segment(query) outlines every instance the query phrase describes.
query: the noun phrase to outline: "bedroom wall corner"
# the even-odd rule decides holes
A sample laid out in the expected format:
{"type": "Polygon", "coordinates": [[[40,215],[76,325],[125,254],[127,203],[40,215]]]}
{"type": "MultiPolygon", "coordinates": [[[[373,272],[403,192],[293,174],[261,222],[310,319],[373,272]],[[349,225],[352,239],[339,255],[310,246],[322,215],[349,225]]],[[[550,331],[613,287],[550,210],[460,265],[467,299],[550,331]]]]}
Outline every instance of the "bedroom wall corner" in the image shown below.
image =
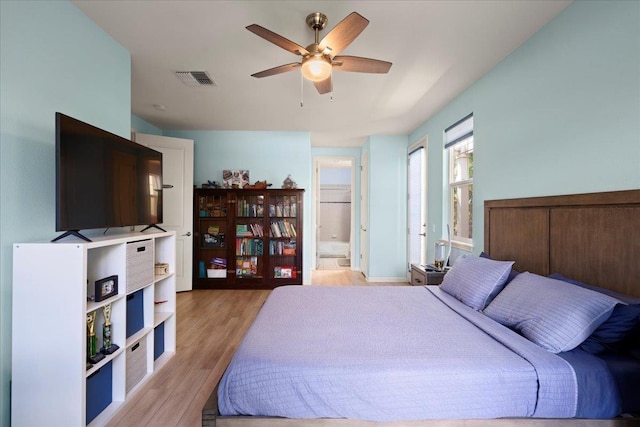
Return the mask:
{"type": "MultiPolygon", "coordinates": [[[[474,177],[473,252],[478,254],[483,248],[484,236],[483,223],[484,219],[483,204],[485,200],[634,189],[640,185],[640,168],[636,165],[640,154],[640,64],[640,2],[614,1],[591,1],[573,3],[500,63],[413,132],[410,137],[411,142],[426,134],[430,136],[429,153],[429,218],[441,218],[436,235],[445,235],[448,210],[446,157],[442,147],[442,133],[445,128],[469,113],[474,112],[474,177]]],[[[430,259],[434,248],[428,248],[430,259]]]]}
{"type": "Polygon", "coordinates": [[[47,241],[55,237],[55,112],[59,111],[128,138],[131,127],[131,64],[129,52],[108,35],[69,1],[44,2],[14,1],[0,1],[0,141],[0,193],[3,201],[0,206],[0,396],[0,426],[10,426],[10,400],[12,312],[12,244],[18,242],[47,241]]]}
{"type": "Polygon", "coordinates": [[[163,130],[160,128],[133,114],[131,116],[131,128],[132,132],[155,135],[163,136],[163,130]]]}

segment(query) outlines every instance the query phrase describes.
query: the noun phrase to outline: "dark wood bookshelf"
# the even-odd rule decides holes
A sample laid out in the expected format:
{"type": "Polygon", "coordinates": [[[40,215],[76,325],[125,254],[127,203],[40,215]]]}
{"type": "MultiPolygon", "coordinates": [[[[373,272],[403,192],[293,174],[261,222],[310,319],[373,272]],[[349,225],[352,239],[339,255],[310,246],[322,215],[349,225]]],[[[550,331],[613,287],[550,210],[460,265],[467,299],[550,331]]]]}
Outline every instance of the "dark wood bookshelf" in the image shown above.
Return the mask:
{"type": "Polygon", "coordinates": [[[303,189],[261,189],[257,190],[196,188],[194,194],[193,289],[273,289],[279,285],[302,285],[302,241],[303,189]]]}

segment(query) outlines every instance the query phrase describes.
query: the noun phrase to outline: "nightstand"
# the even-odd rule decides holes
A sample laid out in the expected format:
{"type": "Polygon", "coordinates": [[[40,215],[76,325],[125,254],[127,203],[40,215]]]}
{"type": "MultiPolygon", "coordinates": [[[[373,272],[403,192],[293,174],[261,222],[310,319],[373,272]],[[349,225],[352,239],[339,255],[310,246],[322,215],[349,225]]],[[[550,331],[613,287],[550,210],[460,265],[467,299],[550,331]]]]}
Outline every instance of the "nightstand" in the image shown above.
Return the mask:
{"type": "Polygon", "coordinates": [[[439,285],[443,280],[446,271],[439,272],[437,271],[427,271],[422,265],[412,264],[411,269],[411,285],[415,286],[432,285],[439,285]]]}

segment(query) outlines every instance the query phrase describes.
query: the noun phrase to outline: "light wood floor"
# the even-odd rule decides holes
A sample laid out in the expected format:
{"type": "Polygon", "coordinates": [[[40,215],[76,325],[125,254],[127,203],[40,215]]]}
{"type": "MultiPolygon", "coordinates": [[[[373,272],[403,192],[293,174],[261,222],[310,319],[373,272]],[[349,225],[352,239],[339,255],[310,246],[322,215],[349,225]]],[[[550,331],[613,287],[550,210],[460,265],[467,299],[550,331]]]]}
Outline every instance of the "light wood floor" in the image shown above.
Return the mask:
{"type": "MultiPolygon", "coordinates": [[[[177,350],[175,356],[149,380],[115,416],[107,426],[147,426],[160,427],[183,426],[194,427],[201,426],[201,410],[227,366],[241,339],[270,292],[261,290],[198,290],[189,292],[182,292],[177,295],[177,350]]],[[[312,272],[312,284],[325,285],[351,285],[364,286],[387,285],[405,285],[409,283],[368,283],[360,272],[352,272],[348,267],[337,270],[317,270],[312,272]]]]}

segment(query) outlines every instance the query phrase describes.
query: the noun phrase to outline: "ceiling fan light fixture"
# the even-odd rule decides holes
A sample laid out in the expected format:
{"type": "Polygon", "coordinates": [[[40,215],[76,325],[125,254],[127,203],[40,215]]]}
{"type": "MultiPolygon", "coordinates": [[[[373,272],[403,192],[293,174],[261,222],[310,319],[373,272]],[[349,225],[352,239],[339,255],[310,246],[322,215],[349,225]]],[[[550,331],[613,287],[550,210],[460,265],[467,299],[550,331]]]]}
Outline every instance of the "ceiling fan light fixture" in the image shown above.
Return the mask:
{"type": "Polygon", "coordinates": [[[331,72],[332,66],[330,61],[325,55],[314,55],[303,59],[301,69],[302,75],[307,79],[314,82],[317,82],[325,80],[331,76],[331,72]]]}

